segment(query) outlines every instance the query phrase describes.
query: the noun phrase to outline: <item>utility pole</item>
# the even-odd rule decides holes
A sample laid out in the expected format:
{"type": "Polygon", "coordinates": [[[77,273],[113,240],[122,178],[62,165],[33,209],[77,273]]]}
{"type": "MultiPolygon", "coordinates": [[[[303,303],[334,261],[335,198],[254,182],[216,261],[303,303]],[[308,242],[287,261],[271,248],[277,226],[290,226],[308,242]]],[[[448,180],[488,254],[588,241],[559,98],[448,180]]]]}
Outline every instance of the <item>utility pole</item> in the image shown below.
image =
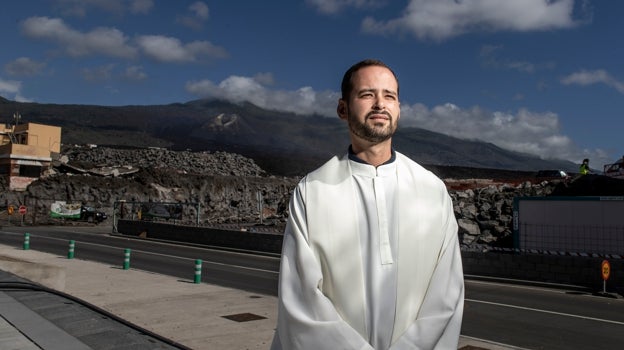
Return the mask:
{"type": "Polygon", "coordinates": [[[258,208],[259,214],[260,224],[263,224],[263,197],[261,191],[257,191],[257,198],[258,208]]]}

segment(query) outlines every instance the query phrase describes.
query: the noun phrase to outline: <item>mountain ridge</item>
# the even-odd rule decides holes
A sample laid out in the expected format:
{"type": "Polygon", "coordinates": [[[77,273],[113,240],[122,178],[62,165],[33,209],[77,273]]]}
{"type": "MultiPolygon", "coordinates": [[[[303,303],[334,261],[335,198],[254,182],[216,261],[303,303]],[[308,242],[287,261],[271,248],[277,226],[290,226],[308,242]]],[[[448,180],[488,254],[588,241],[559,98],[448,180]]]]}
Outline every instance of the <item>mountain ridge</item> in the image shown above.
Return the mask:
{"type": "MultiPolygon", "coordinates": [[[[62,130],[62,143],[67,144],[95,144],[119,147],[162,147],[174,150],[219,151],[237,153],[252,159],[269,173],[288,176],[301,175],[320,165],[333,155],[345,153],[349,144],[347,128],[342,120],[318,115],[298,115],[294,113],[264,109],[247,102],[237,104],[221,100],[200,100],[162,105],[99,106],[95,105],[60,104],[46,104],[11,101],[0,97],[0,117],[9,122],[12,115],[18,112],[22,117],[22,122],[32,122],[60,126],[62,130]]],[[[574,172],[577,167],[574,163],[563,160],[545,160],[538,157],[503,149],[493,144],[476,140],[465,140],[418,128],[400,126],[392,141],[395,148],[421,164],[528,171],[543,169],[561,169],[574,172]]]]}

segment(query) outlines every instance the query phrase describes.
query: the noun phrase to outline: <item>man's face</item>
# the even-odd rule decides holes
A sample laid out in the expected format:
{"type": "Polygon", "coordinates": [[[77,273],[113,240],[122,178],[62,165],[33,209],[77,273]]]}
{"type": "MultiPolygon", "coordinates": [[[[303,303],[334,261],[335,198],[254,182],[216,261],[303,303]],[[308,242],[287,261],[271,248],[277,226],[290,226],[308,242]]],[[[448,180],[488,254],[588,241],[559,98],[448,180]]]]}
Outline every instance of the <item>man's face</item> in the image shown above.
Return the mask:
{"type": "Polygon", "coordinates": [[[378,143],[390,139],[396,130],[400,116],[400,105],[398,95],[398,84],[392,72],[385,67],[375,66],[370,66],[361,69],[354,73],[352,80],[353,89],[347,101],[340,99],[338,109],[338,113],[341,119],[347,120],[352,137],[373,143],[378,143]]]}

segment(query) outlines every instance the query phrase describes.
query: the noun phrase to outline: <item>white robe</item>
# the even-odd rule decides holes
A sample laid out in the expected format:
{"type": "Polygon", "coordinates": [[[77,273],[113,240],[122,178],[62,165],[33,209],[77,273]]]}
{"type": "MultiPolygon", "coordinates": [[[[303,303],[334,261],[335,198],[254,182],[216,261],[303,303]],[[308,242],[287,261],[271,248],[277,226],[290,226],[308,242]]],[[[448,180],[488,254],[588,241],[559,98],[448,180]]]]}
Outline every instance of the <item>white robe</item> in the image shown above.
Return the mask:
{"type": "Polygon", "coordinates": [[[456,349],[461,326],[464,290],[456,223],[450,198],[442,181],[420,166],[396,151],[396,161],[377,168],[350,160],[334,158],[302,180],[295,190],[290,206],[290,215],[284,237],[280,276],[278,322],[272,349],[456,349]]]}

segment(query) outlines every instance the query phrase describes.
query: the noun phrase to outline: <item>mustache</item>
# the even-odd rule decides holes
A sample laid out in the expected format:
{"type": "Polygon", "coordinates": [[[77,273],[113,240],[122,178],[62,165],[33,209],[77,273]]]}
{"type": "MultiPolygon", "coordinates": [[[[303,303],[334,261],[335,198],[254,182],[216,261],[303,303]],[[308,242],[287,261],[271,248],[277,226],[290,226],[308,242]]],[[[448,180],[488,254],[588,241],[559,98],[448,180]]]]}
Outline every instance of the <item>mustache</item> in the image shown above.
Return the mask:
{"type": "Polygon", "coordinates": [[[393,119],[393,117],[389,112],[384,110],[385,111],[372,111],[368,113],[367,112],[366,119],[367,119],[373,115],[377,115],[382,114],[387,116],[391,119],[393,119]]]}

